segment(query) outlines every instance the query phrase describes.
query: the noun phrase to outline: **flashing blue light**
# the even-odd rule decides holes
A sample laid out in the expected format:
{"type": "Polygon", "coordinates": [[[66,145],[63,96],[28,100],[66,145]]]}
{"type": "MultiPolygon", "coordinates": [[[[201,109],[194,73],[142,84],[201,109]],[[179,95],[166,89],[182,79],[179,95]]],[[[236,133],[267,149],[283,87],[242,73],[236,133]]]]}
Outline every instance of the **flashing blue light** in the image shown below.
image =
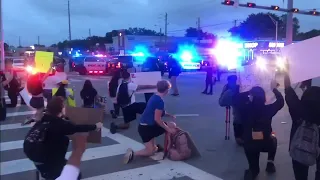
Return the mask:
{"type": "Polygon", "coordinates": [[[145,46],[136,46],[133,52],[129,53],[133,56],[134,56],[135,60],[144,63],[142,62],[146,61],[147,58],[151,56],[151,55],[148,50],[145,46]]]}
{"type": "Polygon", "coordinates": [[[82,54],[77,52],[72,56],[74,57],[78,57],[82,56],[82,54]]]}
{"type": "Polygon", "coordinates": [[[178,49],[177,53],[173,54],[172,56],[180,61],[185,62],[197,62],[201,60],[200,56],[199,56],[197,51],[195,47],[194,46],[186,45],[182,45],[184,46],[179,46],[178,49]]]}

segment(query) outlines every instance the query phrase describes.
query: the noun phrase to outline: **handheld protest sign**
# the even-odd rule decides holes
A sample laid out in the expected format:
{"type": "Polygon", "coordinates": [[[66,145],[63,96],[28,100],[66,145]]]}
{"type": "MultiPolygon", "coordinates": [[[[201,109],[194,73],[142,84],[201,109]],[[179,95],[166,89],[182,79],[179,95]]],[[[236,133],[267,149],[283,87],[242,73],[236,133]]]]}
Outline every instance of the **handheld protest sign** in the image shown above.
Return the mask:
{"type": "MultiPolygon", "coordinates": [[[[161,73],[160,71],[157,71],[153,72],[143,72],[131,73],[131,78],[132,82],[138,85],[157,85],[155,84],[159,83],[157,82],[162,80],[161,73]]],[[[154,89],[146,89],[137,91],[136,93],[153,93],[157,92],[156,88],[154,89]]]]}
{"type": "Polygon", "coordinates": [[[35,56],[35,65],[38,72],[45,73],[51,68],[51,64],[53,61],[54,53],[52,52],[36,51],[35,56]]]}
{"type": "MultiPolygon", "coordinates": [[[[103,109],[97,108],[87,108],[75,107],[71,107],[67,106],[66,109],[66,115],[73,123],[78,124],[91,124],[93,125],[99,122],[102,122],[103,120],[103,109]]],[[[101,142],[101,131],[91,131],[93,132],[89,132],[88,141],[89,143],[93,143],[100,144],[101,142]]]]}
{"type": "Polygon", "coordinates": [[[288,73],[292,84],[294,84],[305,81],[306,80],[315,78],[320,77],[320,63],[319,59],[320,55],[319,47],[320,41],[320,36],[319,36],[312,38],[292,44],[286,46],[282,48],[281,49],[281,54],[283,58],[287,59],[290,67],[288,70],[288,73]]]}
{"type": "Polygon", "coordinates": [[[247,65],[242,67],[239,72],[240,86],[240,92],[245,92],[250,91],[253,87],[258,86],[264,89],[264,90],[266,94],[266,98],[267,104],[273,101],[275,98],[274,94],[271,89],[271,83],[275,78],[276,71],[275,70],[272,66],[266,64],[264,65],[258,65],[254,64],[252,65],[247,65]]]}

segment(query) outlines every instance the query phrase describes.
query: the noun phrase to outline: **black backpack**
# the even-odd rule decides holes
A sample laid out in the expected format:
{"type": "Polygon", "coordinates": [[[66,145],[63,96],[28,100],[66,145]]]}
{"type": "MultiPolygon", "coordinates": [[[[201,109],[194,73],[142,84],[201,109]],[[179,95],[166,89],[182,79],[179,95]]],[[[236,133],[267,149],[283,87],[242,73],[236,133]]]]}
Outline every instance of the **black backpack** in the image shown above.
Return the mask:
{"type": "Polygon", "coordinates": [[[117,95],[117,104],[121,106],[121,107],[125,107],[129,105],[131,102],[131,98],[134,92],[130,95],[129,96],[128,87],[128,82],[123,82],[119,87],[119,89],[117,95]]]}
{"type": "Polygon", "coordinates": [[[50,125],[50,122],[44,122],[40,121],[35,124],[30,130],[26,136],[24,142],[23,147],[25,155],[32,161],[38,163],[42,163],[46,162],[47,157],[51,156],[45,152],[47,152],[45,142],[47,137],[49,125],[50,125]]]}

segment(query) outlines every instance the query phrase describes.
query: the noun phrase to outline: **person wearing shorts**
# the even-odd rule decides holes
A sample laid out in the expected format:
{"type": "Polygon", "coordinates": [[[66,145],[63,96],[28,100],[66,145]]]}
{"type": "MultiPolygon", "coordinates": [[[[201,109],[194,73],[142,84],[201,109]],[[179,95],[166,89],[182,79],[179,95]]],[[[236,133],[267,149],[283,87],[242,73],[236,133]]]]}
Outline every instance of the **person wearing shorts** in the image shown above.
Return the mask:
{"type": "Polygon", "coordinates": [[[144,111],[140,119],[138,130],[140,136],[145,146],[145,148],[139,151],[135,152],[131,149],[128,149],[124,157],[124,163],[126,164],[132,161],[136,156],[147,157],[152,156],[153,154],[164,149],[160,145],[156,145],[155,138],[165,133],[166,132],[170,133],[174,133],[175,129],[168,127],[166,123],[161,119],[165,115],[175,119],[175,116],[167,113],[164,108],[164,104],[163,97],[167,95],[171,86],[169,82],[165,80],[157,82],[157,93],[150,98],[144,111]]]}
{"type": "Polygon", "coordinates": [[[130,73],[126,71],[122,73],[123,81],[118,87],[117,90],[117,101],[122,109],[124,122],[125,123],[116,125],[113,121],[110,125],[110,131],[112,134],[116,133],[117,129],[128,129],[130,126],[130,122],[136,120],[137,116],[137,114],[142,114],[144,111],[146,107],[146,103],[142,102],[136,102],[135,99],[135,92],[139,90],[146,89],[152,89],[157,87],[154,85],[138,85],[132,82],[130,77],[130,73]],[[127,87],[125,94],[129,99],[129,103],[124,105],[120,103],[119,98],[122,98],[118,96],[125,96],[120,91],[121,86],[124,82],[125,83],[127,87]]]}

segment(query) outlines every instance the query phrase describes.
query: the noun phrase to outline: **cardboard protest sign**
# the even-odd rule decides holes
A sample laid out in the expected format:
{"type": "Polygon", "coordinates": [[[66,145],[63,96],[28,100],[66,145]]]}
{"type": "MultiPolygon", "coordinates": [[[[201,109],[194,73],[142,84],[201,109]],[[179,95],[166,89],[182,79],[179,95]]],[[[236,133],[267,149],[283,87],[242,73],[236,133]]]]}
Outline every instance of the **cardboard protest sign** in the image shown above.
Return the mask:
{"type": "MultiPolygon", "coordinates": [[[[92,124],[92,125],[103,121],[103,117],[104,113],[103,114],[103,109],[97,108],[87,108],[75,107],[71,107],[67,106],[66,109],[66,115],[73,123],[78,124],[92,124]]],[[[90,143],[101,143],[101,131],[91,131],[93,132],[89,132],[88,141],[90,143]]]]}
{"type": "MultiPolygon", "coordinates": [[[[160,81],[162,80],[161,73],[160,71],[156,71],[154,72],[143,72],[131,73],[131,79],[133,82],[134,83],[138,85],[156,85],[158,81],[160,81]]],[[[140,90],[135,93],[153,93],[158,91],[155,89],[143,89],[145,90],[140,90]]]]}
{"type": "Polygon", "coordinates": [[[52,52],[36,51],[35,56],[35,68],[37,69],[37,73],[38,72],[46,73],[51,67],[51,63],[53,62],[54,53],[52,52]]]}
{"type": "Polygon", "coordinates": [[[253,65],[242,66],[244,67],[240,69],[239,73],[240,87],[240,92],[245,92],[251,90],[251,88],[257,86],[261,87],[265,90],[266,94],[267,103],[269,103],[274,100],[274,95],[272,91],[270,86],[273,79],[274,81],[275,77],[275,71],[273,67],[271,66],[266,65],[266,68],[264,69],[259,68],[257,65],[253,64],[253,65]]]}
{"type": "Polygon", "coordinates": [[[317,77],[320,77],[320,53],[319,49],[320,43],[320,36],[318,36],[313,38],[293,44],[286,46],[285,47],[281,49],[281,53],[283,57],[283,58],[288,59],[287,60],[289,64],[289,74],[291,81],[292,85],[293,84],[317,77]]]}

